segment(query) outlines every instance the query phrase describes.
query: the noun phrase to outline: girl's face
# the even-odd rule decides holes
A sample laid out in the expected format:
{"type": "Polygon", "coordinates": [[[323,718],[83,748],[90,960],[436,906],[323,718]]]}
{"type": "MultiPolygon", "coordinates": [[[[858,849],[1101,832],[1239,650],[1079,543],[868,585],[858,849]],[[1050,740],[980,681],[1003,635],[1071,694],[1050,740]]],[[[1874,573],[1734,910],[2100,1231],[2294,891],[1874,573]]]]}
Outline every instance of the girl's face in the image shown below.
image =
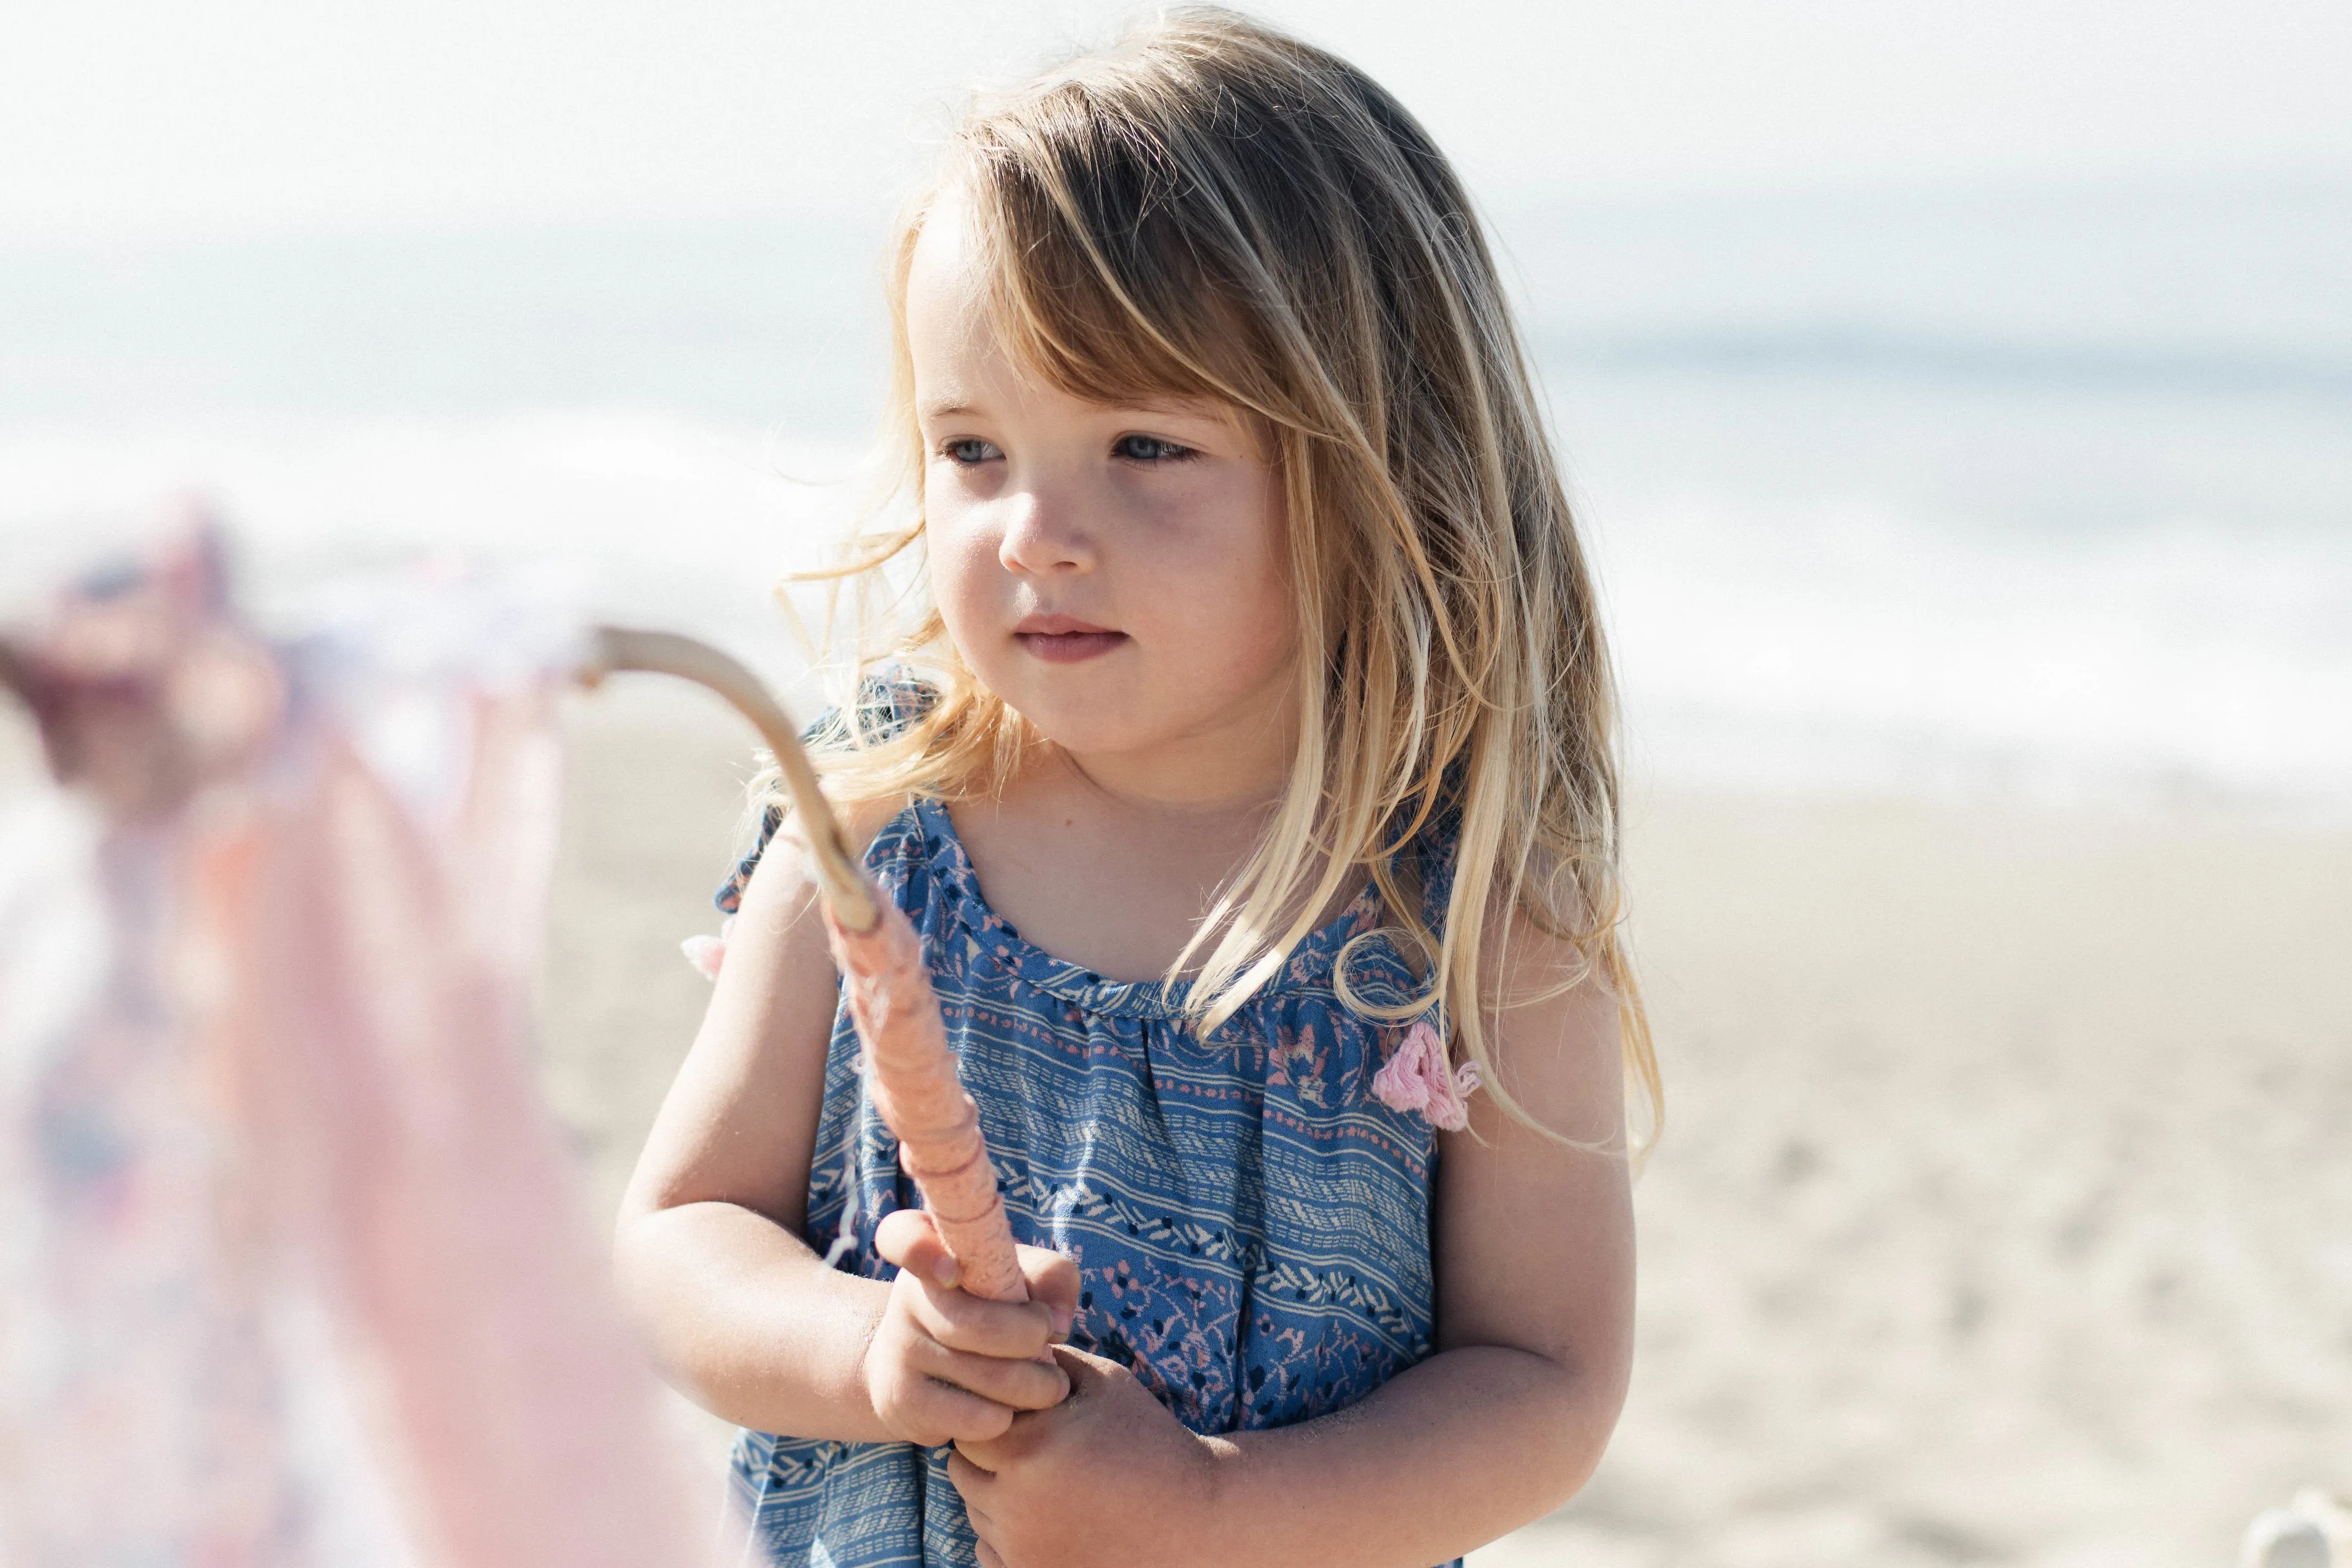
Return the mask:
{"type": "Polygon", "coordinates": [[[1277,768],[1287,754],[1294,702],[1289,666],[1295,620],[1284,561],[1280,485],[1257,437],[1220,405],[1171,404],[1129,407],[1097,405],[1047,385],[1009,360],[988,319],[960,206],[950,201],[929,214],[912,258],[905,312],[918,419],[925,450],[924,500],[933,589],[949,634],[979,679],[1074,756],[1146,760],[1155,749],[1203,743],[1262,755],[1277,768]]]}

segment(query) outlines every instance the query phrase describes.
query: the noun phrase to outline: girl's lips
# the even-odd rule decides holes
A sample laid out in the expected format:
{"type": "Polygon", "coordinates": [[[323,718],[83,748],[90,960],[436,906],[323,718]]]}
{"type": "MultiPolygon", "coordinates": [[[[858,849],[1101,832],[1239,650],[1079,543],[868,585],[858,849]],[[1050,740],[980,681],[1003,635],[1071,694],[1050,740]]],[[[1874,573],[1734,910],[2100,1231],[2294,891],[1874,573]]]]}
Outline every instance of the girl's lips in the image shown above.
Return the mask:
{"type": "Polygon", "coordinates": [[[1015,640],[1033,656],[1052,663],[1076,663],[1109,652],[1128,640],[1124,633],[1095,629],[1063,631],[1042,631],[1021,629],[1015,631],[1015,640]]]}

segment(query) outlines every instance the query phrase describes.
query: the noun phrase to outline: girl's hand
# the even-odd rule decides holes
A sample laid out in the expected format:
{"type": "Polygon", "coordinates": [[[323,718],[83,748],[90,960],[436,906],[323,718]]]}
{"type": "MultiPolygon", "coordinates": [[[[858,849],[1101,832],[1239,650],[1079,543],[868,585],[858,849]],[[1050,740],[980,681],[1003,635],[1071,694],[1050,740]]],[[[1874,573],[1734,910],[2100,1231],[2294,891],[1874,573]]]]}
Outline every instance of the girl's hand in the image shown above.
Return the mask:
{"type": "Polygon", "coordinates": [[[1212,1534],[1221,1447],[1184,1428],[1123,1365],[1064,1346],[1055,1354],[1069,1376],[1070,1396],[1047,1411],[1018,1416],[1000,1438],[958,1440],[948,1474],[965,1501],[983,1568],[1094,1568],[1112,1563],[1141,1568],[1230,1561],[1212,1534]]]}
{"type": "Polygon", "coordinates": [[[955,1265],[925,1211],[894,1210],[877,1226],[877,1249],[899,1268],[881,1318],[868,1340],[861,1367],[873,1409],[895,1437],[925,1447],[1003,1436],[1018,1413],[1048,1409],[1062,1399],[1070,1386],[1063,1371],[1045,1356],[1048,1346],[1068,1334],[1079,1290],[1076,1265],[1051,1250],[1022,1246],[1017,1251],[1032,1300],[1019,1304],[991,1301],[955,1288],[955,1265]]]}

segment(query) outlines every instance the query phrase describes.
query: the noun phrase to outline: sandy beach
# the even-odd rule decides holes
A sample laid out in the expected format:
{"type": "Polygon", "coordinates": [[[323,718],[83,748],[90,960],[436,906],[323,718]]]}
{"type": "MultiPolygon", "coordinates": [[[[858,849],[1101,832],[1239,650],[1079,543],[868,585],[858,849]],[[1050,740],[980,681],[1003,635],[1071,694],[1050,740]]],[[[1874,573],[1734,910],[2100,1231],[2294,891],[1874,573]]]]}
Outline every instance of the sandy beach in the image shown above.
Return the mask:
{"type": "MultiPolygon", "coordinates": [[[[1667,795],[1634,802],[1630,834],[1635,927],[1669,1077],[1669,1132],[1638,1186],[1643,1250],[1639,1363],[1632,1402],[1601,1473],[1568,1510],[1474,1557],[1479,1568],[1554,1563],[1723,1568],[1979,1563],[2205,1568],[2228,1563],[2246,1519],[2305,1482],[2352,1488],[2352,837],[2203,814],[2113,820],[1983,807],[1667,795]]],[[[545,1084],[586,1165],[591,1201],[607,1215],[706,994],[676,942],[715,923],[707,900],[738,833],[750,738],[699,695],[637,684],[567,700],[572,761],[547,964],[545,1084]]]]}

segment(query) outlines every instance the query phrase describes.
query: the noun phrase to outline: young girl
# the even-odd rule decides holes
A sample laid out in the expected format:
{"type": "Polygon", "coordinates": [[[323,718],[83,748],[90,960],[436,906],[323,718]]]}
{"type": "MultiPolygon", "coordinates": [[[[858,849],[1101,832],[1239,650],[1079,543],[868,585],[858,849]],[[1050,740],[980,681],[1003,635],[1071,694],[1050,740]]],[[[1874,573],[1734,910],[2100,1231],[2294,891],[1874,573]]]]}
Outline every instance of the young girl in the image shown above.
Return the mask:
{"type": "Polygon", "coordinates": [[[779,811],[721,899],[739,912],[710,1009],[642,1158],[620,1227],[623,1284],[682,1386],[743,1428],[733,1470],[767,1560],[795,1564],[1433,1564],[1555,1509],[1591,1473],[1626,1387],[1633,1286],[1622,1086],[1628,1070],[1655,1102],[1655,1067],[1618,942],[1611,689],[1591,588],[1490,257],[1454,172],[1397,102],[1347,63],[1223,11],[1184,11],[971,116],[896,250],[897,402],[917,521],[856,569],[920,551],[924,620],[819,737],[866,863],[919,930],[1023,1250],[1030,1304],[966,1295],[866,1101],[820,923],[812,870],[779,811]]]}

